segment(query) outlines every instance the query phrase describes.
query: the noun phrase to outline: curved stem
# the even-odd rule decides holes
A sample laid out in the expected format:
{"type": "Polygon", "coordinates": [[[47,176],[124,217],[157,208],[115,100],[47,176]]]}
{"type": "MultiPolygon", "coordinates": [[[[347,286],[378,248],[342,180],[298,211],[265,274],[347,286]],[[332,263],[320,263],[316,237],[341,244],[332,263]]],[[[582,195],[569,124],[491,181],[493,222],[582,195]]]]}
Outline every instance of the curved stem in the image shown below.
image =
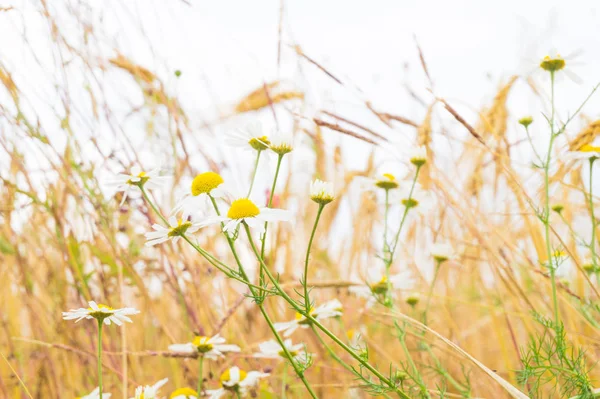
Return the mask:
{"type": "MultiPolygon", "coordinates": [[[[399,228],[395,236],[393,241],[393,245],[390,252],[389,258],[387,263],[391,266],[395,253],[398,243],[400,235],[408,213],[411,208],[410,206],[405,206],[402,218],[400,223],[399,228]]],[[[416,172],[412,182],[411,188],[409,192],[409,196],[408,200],[411,200],[420,170],[421,170],[421,166],[417,166],[416,172]]]]}
{"type": "Polygon", "coordinates": [[[258,150],[253,172],[251,182],[247,196],[247,198],[249,198],[252,191],[256,176],[260,158],[262,151],[263,150],[258,150]]]}
{"type": "Polygon", "coordinates": [[[317,214],[313,227],[309,241],[306,253],[304,269],[304,278],[302,282],[303,284],[304,292],[305,306],[307,313],[310,312],[311,306],[309,297],[308,286],[308,266],[309,262],[310,252],[316,231],[320,217],[324,208],[325,204],[319,204],[319,208],[317,214]]]}
{"type": "Polygon", "coordinates": [[[556,272],[552,254],[552,250],[550,240],[550,206],[549,183],[549,170],[552,153],[553,144],[556,136],[554,129],[555,112],[554,89],[554,72],[551,72],[551,116],[550,121],[551,135],[545,164],[544,165],[545,207],[543,217],[545,228],[545,236],[548,266],[550,274],[552,299],[553,300],[554,320],[558,325],[559,319],[559,311],[557,295],[556,281],[555,272],[556,272]]]}
{"type": "Polygon", "coordinates": [[[103,320],[98,320],[98,342],[97,357],[98,377],[99,399],[102,399],[103,388],[102,383],[102,334],[103,320]]]}
{"type": "Polygon", "coordinates": [[[320,343],[324,346],[330,355],[341,365],[350,372],[355,373],[355,372],[351,366],[349,365],[338,356],[324,340],[319,334],[315,327],[311,324],[311,328],[315,335],[318,339],[320,343]]]}
{"type": "Polygon", "coordinates": [[[591,158],[589,164],[590,162],[589,175],[589,203],[591,215],[592,226],[592,230],[590,246],[592,261],[594,267],[594,271],[596,275],[598,285],[600,286],[600,274],[597,270],[596,249],[596,222],[594,209],[593,196],[593,164],[596,158],[591,158]]]}
{"type": "MultiPolygon", "coordinates": [[[[283,154],[279,154],[275,173],[272,185],[268,203],[267,207],[271,209],[276,185],[279,173],[282,160],[284,155],[283,154]]],[[[268,222],[264,222],[264,232],[261,238],[261,258],[265,259],[264,256],[266,245],[266,240],[268,228],[268,222]]],[[[264,272],[260,266],[259,277],[259,285],[264,285],[265,278],[264,277],[264,272]]]]}
{"type": "Polygon", "coordinates": [[[426,307],[423,318],[424,318],[424,324],[427,325],[427,315],[430,305],[431,298],[433,294],[434,287],[438,277],[439,271],[441,264],[441,262],[436,260],[436,268],[434,272],[434,276],[430,287],[427,299],[426,307]]]}

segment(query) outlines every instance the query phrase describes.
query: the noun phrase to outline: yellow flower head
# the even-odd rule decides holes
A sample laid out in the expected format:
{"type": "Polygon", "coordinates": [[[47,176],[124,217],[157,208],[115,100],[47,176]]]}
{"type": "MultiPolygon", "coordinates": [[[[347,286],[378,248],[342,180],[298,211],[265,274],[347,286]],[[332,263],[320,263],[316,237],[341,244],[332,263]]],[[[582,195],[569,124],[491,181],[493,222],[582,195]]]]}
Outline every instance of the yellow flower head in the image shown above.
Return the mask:
{"type": "Polygon", "coordinates": [[[385,190],[387,190],[394,189],[398,187],[398,183],[395,176],[391,174],[387,173],[383,174],[383,179],[377,180],[375,183],[376,186],[385,190]]]}
{"type": "Polygon", "coordinates": [[[559,71],[565,68],[566,64],[565,60],[558,54],[553,57],[547,56],[540,62],[540,67],[545,70],[552,73],[559,71]]]}
{"type": "Polygon", "coordinates": [[[196,391],[188,387],[183,387],[185,388],[180,388],[176,390],[171,393],[170,398],[171,399],[181,396],[186,397],[198,397],[198,395],[196,391]]]}
{"type": "Polygon", "coordinates": [[[197,349],[199,353],[205,353],[211,351],[213,348],[213,344],[209,343],[210,337],[202,336],[196,336],[192,342],[192,343],[197,349]]]}
{"type": "Polygon", "coordinates": [[[227,217],[231,219],[238,219],[254,217],[259,215],[260,211],[258,207],[249,199],[245,198],[241,198],[236,200],[232,203],[230,208],[227,213],[227,217]]]}
{"type": "Polygon", "coordinates": [[[203,173],[197,175],[192,182],[191,191],[193,196],[197,196],[201,194],[208,194],[224,182],[223,178],[218,174],[214,172],[211,171],[203,173]]]}

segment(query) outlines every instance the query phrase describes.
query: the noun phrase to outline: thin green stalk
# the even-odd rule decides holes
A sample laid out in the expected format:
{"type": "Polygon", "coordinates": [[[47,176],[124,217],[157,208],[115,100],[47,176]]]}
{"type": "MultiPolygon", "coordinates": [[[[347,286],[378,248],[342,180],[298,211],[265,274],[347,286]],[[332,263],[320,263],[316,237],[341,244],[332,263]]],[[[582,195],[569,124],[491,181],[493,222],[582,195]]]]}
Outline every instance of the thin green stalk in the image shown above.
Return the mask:
{"type": "MultiPolygon", "coordinates": [[[[398,243],[400,235],[408,213],[411,208],[412,207],[406,206],[405,207],[398,230],[395,236],[393,241],[394,243],[387,262],[390,266],[393,262],[393,260],[398,243]]],[[[417,166],[417,169],[409,192],[409,196],[408,200],[411,200],[420,170],[421,170],[421,166],[417,166]]]]}
{"type": "Polygon", "coordinates": [[[437,260],[436,259],[436,264],[435,268],[434,275],[428,294],[426,306],[426,308],[424,312],[424,324],[427,325],[427,316],[430,305],[432,294],[433,296],[434,287],[436,283],[439,272],[441,266],[441,262],[437,260]]]}
{"type": "MultiPolygon", "coordinates": [[[[269,198],[268,204],[268,208],[271,208],[277,181],[280,169],[281,164],[284,154],[279,154],[274,177],[269,198]]],[[[264,224],[264,232],[261,238],[261,258],[265,258],[264,257],[266,246],[266,240],[268,229],[268,223],[267,220],[264,224]]],[[[264,285],[265,278],[264,277],[264,272],[260,266],[259,271],[259,285],[264,285]]]]}
{"type": "Polygon", "coordinates": [[[311,324],[311,328],[315,335],[318,339],[321,344],[325,347],[328,352],[332,357],[335,360],[346,369],[354,374],[355,372],[351,366],[347,364],[344,360],[339,357],[324,340],[319,334],[315,327],[311,324]]]}
{"type": "Polygon", "coordinates": [[[552,296],[555,322],[558,325],[560,319],[557,294],[555,270],[550,239],[550,206],[549,183],[549,169],[551,160],[553,144],[556,136],[554,131],[555,109],[554,83],[555,79],[554,72],[550,72],[551,80],[551,116],[550,121],[551,135],[544,168],[545,206],[543,218],[545,229],[545,236],[549,270],[550,274],[552,296]]]}
{"type": "Polygon", "coordinates": [[[600,287],[600,273],[597,272],[596,245],[596,222],[594,209],[593,196],[593,165],[596,158],[592,157],[590,160],[589,177],[589,203],[591,215],[592,227],[592,232],[590,245],[592,261],[597,280],[597,283],[600,287]]]}
{"type": "MultiPolygon", "coordinates": [[[[406,344],[405,337],[405,331],[399,330],[398,338],[409,364],[413,371],[415,383],[416,381],[421,388],[421,392],[428,398],[430,398],[430,396],[423,381],[421,374],[415,364],[413,360],[410,352],[406,344]]],[[[398,324],[396,324],[396,327],[399,328],[398,324]]]]}
{"type": "Polygon", "coordinates": [[[251,182],[247,196],[247,198],[249,198],[252,191],[256,176],[260,158],[262,151],[263,150],[258,150],[253,172],[251,182]]]}
{"type": "MultiPolygon", "coordinates": [[[[284,154],[279,154],[274,177],[270,193],[268,204],[268,208],[272,208],[272,202],[280,169],[281,164],[284,154]]],[[[262,243],[261,244],[261,257],[265,258],[264,257],[266,238],[268,226],[268,222],[265,222],[264,227],[264,231],[263,235],[261,239],[262,243]]]]}
{"type": "Polygon", "coordinates": [[[198,397],[202,397],[203,374],[203,370],[204,356],[200,355],[202,356],[199,356],[198,367],[198,378],[197,389],[198,397]]]}
{"type": "Polygon", "coordinates": [[[304,291],[305,307],[307,313],[310,313],[311,305],[309,296],[308,285],[308,267],[311,249],[314,238],[319,221],[324,208],[326,204],[319,204],[318,210],[311,234],[308,245],[306,253],[304,269],[304,277],[302,282],[304,291]]]}
{"type": "Polygon", "coordinates": [[[102,383],[102,334],[103,320],[98,319],[98,342],[97,357],[98,379],[99,394],[99,398],[102,399],[103,388],[102,383]]]}
{"type": "Polygon", "coordinates": [[[259,254],[248,229],[247,224],[245,226],[251,247],[257,258],[262,265],[267,275],[282,297],[299,313],[316,326],[329,337],[339,346],[344,350],[387,385],[391,388],[401,397],[405,399],[411,399],[389,379],[382,374],[369,363],[360,357],[354,350],[349,347],[334,334],[324,326],[308,312],[303,309],[282,289],[277,280],[271,273],[265,264],[263,259],[259,257],[259,254]]]}
{"type": "Polygon", "coordinates": [[[154,204],[152,200],[149,197],[146,191],[143,186],[139,186],[143,196],[146,201],[151,207],[156,214],[167,226],[171,226],[170,225],[168,221],[162,214],[154,204]]]}

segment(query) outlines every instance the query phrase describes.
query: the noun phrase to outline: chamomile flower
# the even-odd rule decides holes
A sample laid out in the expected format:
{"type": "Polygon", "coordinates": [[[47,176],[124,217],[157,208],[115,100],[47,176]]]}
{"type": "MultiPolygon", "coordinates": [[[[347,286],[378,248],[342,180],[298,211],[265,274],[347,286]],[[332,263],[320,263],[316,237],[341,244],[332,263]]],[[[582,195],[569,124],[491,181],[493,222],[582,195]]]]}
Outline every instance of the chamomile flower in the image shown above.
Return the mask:
{"type": "Polygon", "coordinates": [[[287,210],[264,207],[259,207],[251,200],[247,198],[238,198],[232,202],[231,206],[227,212],[226,216],[221,216],[209,217],[200,223],[200,227],[204,227],[212,224],[225,223],[223,231],[235,231],[240,223],[245,223],[250,227],[255,229],[262,233],[264,230],[264,223],[276,221],[292,221],[291,213],[287,210]]]}
{"type": "MultiPolygon", "coordinates": [[[[99,391],[99,387],[98,387],[88,394],[84,396],[78,397],[75,399],[100,399],[99,391]]],[[[104,393],[103,391],[102,398],[103,399],[107,399],[111,397],[111,394],[109,393],[104,393]]]]}
{"type": "Polygon", "coordinates": [[[585,144],[578,149],[569,151],[566,156],[568,159],[575,160],[594,160],[600,158],[600,146],[596,146],[589,144],[585,144]]]}
{"type": "Polygon", "coordinates": [[[93,301],[88,301],[89,308],[81,308],[63,312],[62,315],[64,320],[74,320],[78,322],[83,319],[95,319],[107,325],[113,323],[120,326],[125,322],[133,322],[128,316],[132,315],[139,314],[139,310],[132,308],[128,308],[114,309],[108,306],[101,304],[97,304],[93,301]]]}
{"type": "Polygon", "coordinates": [[[395,203],[399,202],[402,206],[408,207],[420,214],[425,214],[430,211],[434,204],[434,200],[430,193],[425,190],[416,182],[411,193],[412,182],[406,182],[399,190],[394,192],[394,194],[390,200],[391,203],[395,203]]]}
{"type": "Polygon", "coordinates": [[[310,198],[315,202],[321,205],[325,205],[334,200],[334,193],[333,184],[329,182],[322,181],[322,180],[317,179],[311,182],[310,189],[310,198]]]}
{"type": "Polygon", "coordinates": [[[139,166],[135,165],[131,169],[129,174],[123,173],[119,174],[114,178],[106,181],[106,186],[112,188],[117,192],[123,192],[124,194],[120,204],[121,207],[131,193],[139,188],[143,187],[146,189],[154,189],[163,187],[170,177],[164,176],[160,176],[160,167],[154,169],[148,172],[143,172],[139,166]]]}
{"type": "Polygon", "coordinates": [[[138,386],[135,391],[135,395],[134,399],[158,399],[158,390],[168,382],[168,377],[159,381],[151,386],[138,386]]]}
{"type": "Polygon", "coordinates": [[[385,296],[391,289],[390,296],[395,297],[395,291],[411,289],[414,285],[415,281],[411,276],[406,273],[402,273],[391,275],[388,280],[384,267],[370,267],[367,272],[366,285],[354,286],[349,288],[349,292],[361,297],[368,299],[367,308],[373,306],[377,301],[377,297],[385,296]]]}
{"type": "Polygon", "coordinates": [[[189,221],[181,219],[171,216],[168,221],[169,223],[169,227],[165,227],[159,224],[154,224],[153,227],[154,231],[145,233],[147,241],[145,245],[148,246],[152,246],[171,240],[176,243],[183,235],[196,232],[201,226],[197,223],[193,223],[189,221]]]}
{"type": "MultiPolygon", "coordinates": [[[[278,342],[274,340],[270,340],[259,344],[259,352],[253,355],[258,358],[283,359],[287,359],[285,353],[281,346],[278,342]]],[[[304,344],[299,344],[293,345],[291,339],[285,339],[283,344],[293,358],[300,360],[306,358],[306,353],[304,350],[304,344]]]]}
{"type": "Polygon", "coordinates": [[[228,392],[238,394],[243,397],[245,396],[249,389],[257,385],[259,379],[269,376],[269,374],[256,371],[251,371],[247,372],[236,367],[231,367],[223,372],[220,378],[221,388],[214,390],[208,390],[206,391],[210,399],[219,399],[228,392]]]}
{"type": "Polygon", "coordinates": [[[425,146],[419,146],[412,149],[409,154],[409,159],[412,164],[418,167],[420,167],[424,165],[427,161],[427,151],[425,146]]]}
{"type": "Polygon", "coordinates": [[[169,399],[197,399],[198,397],[198,393],[194,390],[192,388],[186,387],[182,387],[184,388],[175,389],[177,390],[173,391],[169,397],[169,399]]]}
{"type": "Polygon", "coordinates": [[[195,213],[204,206],[209,197],[216,198],[223,198],[228,195],[228,191],[222,177],[216,172],[211,171],[198,174],[191,182],[189,190],[185,192],[178,200],[171,213],[173,215],[182,212],[182,217],[185,221],[191,215],[195,213]]]}
{"type": "MultiPolygon", "coordinates": [[[[341,316],[343,311],[343,307],[339,300],[335,299],[310,310],[310,315],[317,320],[321,320],[341,316]]],[[[283,331],[283,336],[288,337],[299,328],[307,328],[311,325],[309,320],[299,313],[297,313],[294,321],[274,323],[275,330],[279,332],[283,331]]]]}
{"type": "Polygon", "coordinates": [[[360,190],[369,191],[386,190],[384,191],[394,190],[399,187],[399,183],[395,175],[390,173],[384,173],[376,178],[369,177],[365,177],[359,176],[354,179],[359,183],[360,190]]]}
{"type": "Polygon", "coordinates": [[[200,336],[195,337],[192,342],[181,344],[174,344],[169,346],[170,351],[181,353],[198,353],[208,359],[215,360],[219,357],[224,357],[223,352],[240,352],[240,347],[232,344],[225,344],[226,340],[218,334],[212,337],[200,336]]]}
{"type": "Polygon", "coordinates": [[[270,141],[270,149],[279,155],[284,155],[292,151],[294,147],[292,131],[288,130],[281,130],[273,134],[270,141]]]}
{"type": "Polygon", "coordinates": [[[268,149],[271,143],[268,137],[264,132],[260,123],[256,122],[248,125],[244,130],[237,130],[227,135],[226,143],[234,147],[258,151],[263,151],[268,149]]]}
{"type": "Polygon", "coordinates": [[[452,258],[454,253],[451,245],[447,243],[436,243],[432,245],[430,253],[434,260],[440,264],[452,258]]]}
{"type": "Polygon", "coordinates": [[[577,83],[581,83],[581,78],[572,72],[572,67],[580,63],[576,60],[579,55],[577,51],[563,57],[555,49],[551,49],[545,56],[539,58],[533,62],[537,71],[543,72],[546,77],[554,75],[555,79],[560,79],[563,75],[567,77],[571,80],[577,83]]]}

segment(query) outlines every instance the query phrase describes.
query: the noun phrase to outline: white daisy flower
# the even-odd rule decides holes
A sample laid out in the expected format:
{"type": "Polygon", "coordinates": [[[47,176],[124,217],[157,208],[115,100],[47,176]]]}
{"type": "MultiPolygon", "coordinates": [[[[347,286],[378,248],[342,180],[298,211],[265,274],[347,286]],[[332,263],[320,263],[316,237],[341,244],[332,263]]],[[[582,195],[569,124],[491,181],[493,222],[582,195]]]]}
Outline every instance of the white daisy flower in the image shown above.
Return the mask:
{"type": "Polygon", "coordinates": [[[567,153],[565,157],[570,160],[587,160],[596,159],[600,158],[600,146],[596,146],[589,144],[585,144],[576,150],[572,150],[567,153]]]}
{"type": "Polygon", "coordinates": [[[221,216],[209,217],[199,224],[201,228],[212,224],[225,223],[223,230],[226,232],[236,230],[240,223],[245,222],[248,226],[257,230],[262,233],[264,230],[264,223],[276,221],[292,221],[291,213],[287,210],[264,207],[258,208],[253,201],[247,198],[238,198],[232,202],[226,216],[221,216]]]}
{"type": "Polygon", "coordinates": [[[181,219],[177,219],[175,216],[171,216],[168,221],[169,223],[169,227],[165,227],[159,224],[153,224],[154,231],[145,233],[147,241],[145,245],[148,246],[152,246],[171,240],[176,244],[183,235],[196,232],[201,226],[197,223],[193,223],[189,221],[181,219]]]}
{"type": "Polygon", "coordinates": [[[267,135],[263,133],[262,125],[256,121],[255,123],[249,124],[244,130],[237,130],[228,134],[226,139],[226,143],[234,147],[258,151],[262,151],[268,149],[271,144],[267,135]]]}
{"type": "Polygon", "coordinates": [[[418,167],[423,166],[427,161],[427,151],[425,146],[417,146],[419,147],[415,147],[410,151],[409,155],[409,159],[412,164],[418,167]]]}
{"type": "Polygon", "coordinates": [[[67,312],[63,312],[62,315],[64,320],[74,320],[78,322],[83,319],[95,319],[102,322],[107,325],[113,323],[120,326],[125,322],[131,323],[133,321],[127,316],[139,314],[139,310],[132,308],[128,308],[114,309],[108,306],[101,304],[97,304],[93,301],[88,301],[90,308],[82,308],[71,310],[67,312]]]}
{"type": "Polygon", "coordinates": [[[269,146],[271,150],[279,155],[283,155],[288,153],[292,151],[294,147],[293,139],[293,135],[291,130],[284,129],[286,130],[280,130],[276,132],[272,135],[269,146]]]}
{"type": "Polygon", "coordinates": [[[223,352],[240,352],[240,346],[229,344],[225,344],[226,340],[218,334],[212,337],[200,336],[196,336],[192,342],[181,344],[173,344],[168,347],[170,351],[182,353],[198,353],[208,359],[215,360],[219,357],[224,357],[223,352]]]}
{"type": "Polygon", "coordinates": [[[359,188],[364,191],[374,191],[382,189],[387,191],[396,189],[399,187],[399,183],[395,175],[390,173],[384,173],[376,178],[359,176],[354,179],[359,183],[359,188]]]}
{"type": "Polygon", "coordinates": [[[436,243],[432,245],[430,253],[433,258],[439,263],[446,261],[452,258],[454,254],[453,249],[451,245],[447,243],[436,243]]]}
{"type": "Polygon", "coordinates": [[[317,179],[310,183],[310,198],[315,202],[319,204],[324,205],[334,200],[334,190],[332,182],[327,182],[317,179]]]}
{"type": "Polygon", "coordinates": [[[581,64],[577,60],[580,53],[578,50],[565,56],[561,56],[556,49],[552,49],[545,54],[545,56],[534,59],[528,61],[529,69],[526,73],[528,76],[532,73],[531,68],[536,75],[542,72],[549,72],[547,73],[543,73],[542,77],[547,79],[552,72],[555,76],[555,80],[559,80],[563,78],[563,75],[576,83],[581,83],[581,78],[572,71],[573,67],[581,64]]]}
{"type": "Polygon", "coordinates": [[[188,387],[183,387],[185,388],[180,388],[173,391],[169,397],[169,399],[197,399],[198,397],[198,393],[194,390],[193,389],[188,387]]]}
{"type": "MultiPolygon", "coordinates": [[[[77,397],[76,399],[100,399],[99,391],[99,387],[93,390],[93,391],[86,395],[81,397],[77,397]]],[[[111,395],[110,393],[104,393],[103,391],[102,398],[103,399],[108,399],[112,396],[111,395]]]]}
{"type": "Polygon", "coordinates": [[[159,381],[152,386],[138,386],[135,391],[135,397],[130,399],[157,399],[158,390],[168,382],[168,377],[159,381]]]}
{"type": "Polygon", "coordinates": [[[106,181],[106,186],[112,188],[117,192],[123,192],[124,194],[120,206],[124,203],[129,195],[138,188],[143,186],[146,189],[155,189],[163,187],[168,181],[170,177],[166,176],[160,176],[160,166],[148,172],[143,172],[139,166],[136,165],[131,168],[130,174],[123,173],[119,174],[114,178],[106,181]]]}
{"type": "Polygon", "coordinates": [[[400,190],[394,192],[394,197],[389,201],[392,203],[399,202],[405,206],[415,210],[421,214],[425,214],[430,211],[434,204],[433,199],[427,191],[423,190],[420,184],[416,183],[411,193],[412,182],[407,183],[405,183],[400,190]]]}
{"type": "MultiPolygon", "coordinates": [[[[258,358],[281,359],[287,359],[284,351],[281,346],[276,340],[270,340],[259,344],[259,352],[253,355],[254,357],[258,358]]],[[[304,350],[304,344],[299,344],[293,345],[291,339],[284,339],[284,345],[292,357],[298,360],[306,359],[306,353],[304,350]]]]}
{"type": "Polygon", "coordinates": [[[245,372],[237,367],[231,367],[223,372],[221,376],[220,375],[221,388],[214,390],[208,390],[206,391],[210,399],[219,399],[228,392],[236,393],[243,397],[247,393],[250,388],[256,386],[260,378],[264,378],[270,375],[269,374],[256,371],[245,372]]]}
{"type": "Polygon", "coordinates": [[[217,173],[209,171],[197,175],[190,184],[190,190],[188,190],[178,199],[176,204],[171,213],[172,216],[182,211],[182,219],[187,220],[189,216],[194,214],[204,207],[209,197],[216,198],[223,198],[227,197],[229,193],[222,177],[217,173]]]}
{"type": "MultiPolygon", "coordinates": [[[[341,316],[343,311],[343,307],[339,300],[334,299],[310,311],[310,315],[318,321],[329,318],[341,316]]],[[[302,314],[296,312],[296,317],[294,321],[274,323],[275,330],[279,332],[283,331],[284,337],[288,337],[299,328],[308,328],[310,325],[310,320],[306,319],[302,314]]]]}
{"type": "Polygon", "coordinates": [[[396,297],[396,290],[407,290],[413,288],[416,281],[406,272],[392,275],[388,278],[386,275],[384,267],[372,267],[368,269],[367,274],[366,285],[349,287],[349,292],[361,297],[368,299],[366,306],[368,308],[374,305],[377,301],[376,296],[385,296],[390,288],[393,291],[389,294],[393,297],[396,297]]]}

